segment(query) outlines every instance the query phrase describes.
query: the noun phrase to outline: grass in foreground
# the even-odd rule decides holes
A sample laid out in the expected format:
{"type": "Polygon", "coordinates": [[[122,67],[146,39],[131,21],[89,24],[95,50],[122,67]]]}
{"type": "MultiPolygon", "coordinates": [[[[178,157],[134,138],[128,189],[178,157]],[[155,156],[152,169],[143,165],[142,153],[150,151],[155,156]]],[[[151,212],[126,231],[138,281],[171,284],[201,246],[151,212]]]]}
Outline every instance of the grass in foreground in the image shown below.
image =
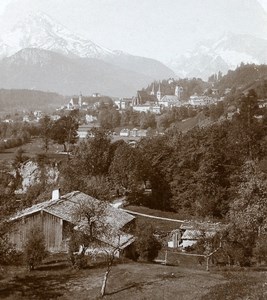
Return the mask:
{"type": "MultiPolygon", "coordinates": [[[[108,282],[107,289],[107,294],[103,299],[118,300],[130,300],[141,299],[166,300],[170,299],[193,300],[201,299],[214,300],[227,299],[231,300],[238,299],[251,299],[255,300],[266,299],[267,292],[266,281],[266,271],[244,270],[227,270],[206,272],[201,266],[193,266],[197,263],[193,261],[187,264],[181,261],[180,265],[174,266],[165,266],[160,264],[134,263],[117,264],[112,268],[108,282]]],[[[0,279],[0,298],[10,300],[25,299],[37,299],[41,300],[48,299],[74,300],[99,299],[100,290],[105,270],[103,267],[80,270],[74,270],[66,265],[56,265],[52,268],[42,266],[38,271],[29,272],[22,268],[20,269],[8,268],[5,273],[0,279]]]]}

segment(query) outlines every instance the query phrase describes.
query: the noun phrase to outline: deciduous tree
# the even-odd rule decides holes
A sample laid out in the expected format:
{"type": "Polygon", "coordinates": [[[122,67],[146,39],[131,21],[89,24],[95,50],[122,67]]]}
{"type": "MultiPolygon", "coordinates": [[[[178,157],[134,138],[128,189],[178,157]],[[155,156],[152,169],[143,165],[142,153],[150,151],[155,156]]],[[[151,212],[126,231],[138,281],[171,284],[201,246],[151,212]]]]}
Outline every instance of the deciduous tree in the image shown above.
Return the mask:
{"type": "Polygon", "coordinates": [[[69,152],[70,148],[70,145],[76,143],[76,142],[78,138],[77,134],[78,124],[75,118],[74,118],[70,116],[64,116],[55,122],[51,130],[51,138],[57,143],[64,146],[64,152],[69,152]]]}
{"type": "Polygon", "coordinates": [[[49,149],[49,145],[51,138],[51,132],[53,124],[49,116],[45,116],[39,121],[40,127],[40,135],[42,142],[42,147],[45,151],[46,153],[49,149]]]}

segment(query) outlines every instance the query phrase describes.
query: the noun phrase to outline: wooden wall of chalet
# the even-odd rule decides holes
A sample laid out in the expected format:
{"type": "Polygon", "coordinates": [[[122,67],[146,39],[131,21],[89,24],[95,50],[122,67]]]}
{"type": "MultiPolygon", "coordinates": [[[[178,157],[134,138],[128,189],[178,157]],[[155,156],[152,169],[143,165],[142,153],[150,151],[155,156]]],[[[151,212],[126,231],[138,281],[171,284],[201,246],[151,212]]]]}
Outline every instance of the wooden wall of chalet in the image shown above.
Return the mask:
{"type": "Polygon", "coordinates": [[[50,214],[41,211],[26,217],[21,218],[14,223],[14,227],[12,231],[9,235],[9,240],[18,250],[22,250],[25,243],[26,242],[30,232],[33,227],[38,227],[42,229],[45,237],[46,246],[48,251],[55,252],[60,252],[67,251],[67,243],[65,237],[63,241],[63,234],[64,228],[67,224],[66,222],[59,218],[50,214]]]}

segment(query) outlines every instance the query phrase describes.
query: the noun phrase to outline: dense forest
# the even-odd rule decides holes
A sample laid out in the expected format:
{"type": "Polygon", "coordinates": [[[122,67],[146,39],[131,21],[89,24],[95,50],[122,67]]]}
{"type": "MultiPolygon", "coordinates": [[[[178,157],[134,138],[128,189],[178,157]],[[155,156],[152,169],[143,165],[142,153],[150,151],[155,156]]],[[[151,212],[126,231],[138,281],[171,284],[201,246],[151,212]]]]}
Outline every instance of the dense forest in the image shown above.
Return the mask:
{"type": "Polygon", "coordinates": [[[106,198],[110,196],[109,192],[105,195],[105,190],[109,190],[108,186],[112,186],[116,190],[127,192],[130,200],[150,207],[168,210],[182,211],[189,215],[205,217],[223,218],[227,215],[231,203],[236,197],[247,161],[253,161],[263,172],[265,167],[266,149],[266,131],[267,119],[266,110],[258,108],[256,94],[252,89],[247,96],[243,95],[239,102],[239,112],[234,115],[232,120],[224,120],[202,128],[197,127],[183,134],[176,128],[175,123],[165,134],[142,139],[133,149],[123,141],[113,143],[105,129],[95,129],[94,138],[83,141],[77,149],[75,156],[62,170],[63,187],[67,187],[71,190],[76,189],[84,189],[87,193],[106,198]],[[144,196],[142,190],[148,181],[153,194],[144,196]],[[95,191],[90,190],[92,184],[95,191]]]}
{"type": "Polygon", "coordinates": [[[235,91],[244,92],[250,89],[254,89],[260,99],[267,97],[267,66],[265,65],[246,64],[242,64],[235,70],[229,70],[227,74],[221,77],[220,80],[216,80],[214,83],[214,87],[218,88],[221,95],[224,93],[225,89],[229,88],[235,91]]]}

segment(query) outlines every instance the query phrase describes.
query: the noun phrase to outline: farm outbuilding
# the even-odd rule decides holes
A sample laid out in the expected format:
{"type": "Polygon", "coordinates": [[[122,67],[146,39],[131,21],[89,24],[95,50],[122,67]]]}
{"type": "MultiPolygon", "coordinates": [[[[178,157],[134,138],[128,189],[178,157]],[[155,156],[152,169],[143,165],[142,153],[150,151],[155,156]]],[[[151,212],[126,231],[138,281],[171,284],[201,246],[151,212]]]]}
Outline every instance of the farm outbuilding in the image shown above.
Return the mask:
{"type": "Polygon", "coordinates": [[[224,226],[220,223],[204,222],[190,221],[182,224],[180,228],[182,232],[181,241],[180,247],[185,248],[190,247],[197,243],[198,240],[202,238],[211,238],[215,236],[223,227],[224,226]]]}
{"type": "Polygon", "coordinates": [[[186,249],[184,248],[190,247],[197,243],[197,241],[201,238],[205,237],[206,238],[211,238],[216,235],[216,234],[225,227],[223,225],[219,223],[203,222],[191,221],[187,221],[189,222],[184,222],[180,227],[179,229],[176,229],[171,232],[169,238],[168,243],[168,247],[171,248],[181,248],[186,249]]]}
{"type": "Polygon", "coordinates": [[[84,231],[87,221],[83,219],[77,220],[74,215],[78,208],[84,205],[88,207],[92,206],[97,207],[98,205],[104,207],[103,213],[95,221],[96,227],[99,224],[105,224],[108,234],[102,232],[96,236],[96,239],[110,247],[117,247],[122,250],[132,244],[134,240],[134,236],[129,233],[129,229],[133,224],[135,218],[131,215],[118,209],[113,207],[108,203],[104,202],[78,191],[75,191],[60,197],[59,195],[55,198],[32,206],[20,211],[9,220],[13,224],[12,229],[8,236],[10,241],[17,250],[22,250],[25,243],[30,233],[32,228],[37,227],[41,229],[44,235],[47,250],[51,252],[67,252],[69,239],[71,230],[75,232],[84,231]]]}

